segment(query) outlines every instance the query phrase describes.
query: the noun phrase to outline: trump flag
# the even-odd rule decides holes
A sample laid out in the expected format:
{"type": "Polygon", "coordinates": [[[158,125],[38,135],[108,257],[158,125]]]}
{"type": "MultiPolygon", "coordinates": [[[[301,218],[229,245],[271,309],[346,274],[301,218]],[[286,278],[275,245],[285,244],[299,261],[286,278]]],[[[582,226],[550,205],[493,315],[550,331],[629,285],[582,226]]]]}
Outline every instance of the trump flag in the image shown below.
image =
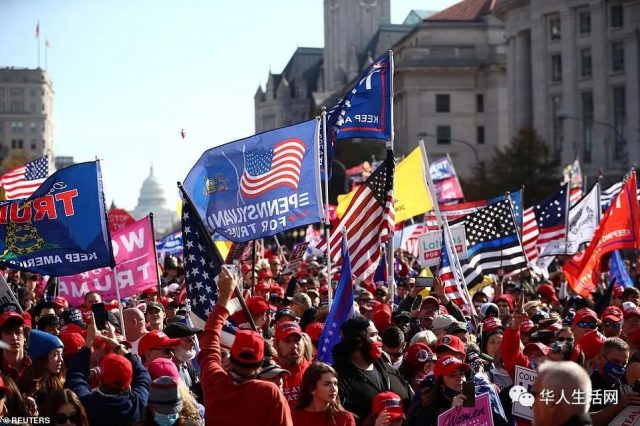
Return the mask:
{"type": "Polygon", "coordinates": [[[236,243],[249,241],[277,234],[286,230],[321,221],[321,208],[318,153],[318,123],[316,119],[274,130],[223,145],[206,151],[190,171],[183,184],[197,211],[207,226],[225,238],[236,243]]]}
{"type": "Polygon", "coordinates": [[[113,267],[115,263],[109,236],[99,164],[94,161],[72,165],[53,174],[27,199],[9,201],[0,203],[0,263],[15,269],[24,270],[52,276],[70,275],[102,267],[113,267]]]}

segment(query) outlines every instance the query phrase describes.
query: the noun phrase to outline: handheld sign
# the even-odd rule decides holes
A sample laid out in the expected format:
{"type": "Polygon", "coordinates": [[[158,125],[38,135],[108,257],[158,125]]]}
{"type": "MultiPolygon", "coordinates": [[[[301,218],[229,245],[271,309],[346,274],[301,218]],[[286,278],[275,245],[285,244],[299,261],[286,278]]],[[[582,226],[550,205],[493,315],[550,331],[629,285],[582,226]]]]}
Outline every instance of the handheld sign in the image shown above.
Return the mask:
{"type": "MultiPolygon", "coordinates": [[[[537,377],[537,371],[520,366],[516,366],[515,371],[515,376],[514,385],[525,387],[528,393],[531,393],[534,384],[537,377]]],[[[517,401],[513,401],[512,410],[512,415],[529,420],[533,420],[533,410],[531,406],[524,406],[517,401]]]]}
{"type": "Polygon", "coordinates": [[[480,395],[476,396],[476,403],[474,407],[455,407],[448,410],[438,416],[438,426],[494,426],[493,419],[489,396],[488,392],[480,395]]]}

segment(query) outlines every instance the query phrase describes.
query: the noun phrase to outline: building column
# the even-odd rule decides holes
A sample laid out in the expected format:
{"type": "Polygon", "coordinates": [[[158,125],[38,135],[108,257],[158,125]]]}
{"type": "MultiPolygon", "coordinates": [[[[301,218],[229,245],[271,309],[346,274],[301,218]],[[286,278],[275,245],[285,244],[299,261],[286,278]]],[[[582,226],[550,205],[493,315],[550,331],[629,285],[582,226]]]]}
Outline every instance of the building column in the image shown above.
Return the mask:
{"type": "Polygon", "coordinates": [[[515,113],[516,115],[515,120],[517,128],[532,126],[532,110],[531,106],[532,96],[531,63],[531,43],[529,31],[521,31],[515,37],[515,76],[514,74],[516,89],[516,99],[514,99],[515,113]]]}

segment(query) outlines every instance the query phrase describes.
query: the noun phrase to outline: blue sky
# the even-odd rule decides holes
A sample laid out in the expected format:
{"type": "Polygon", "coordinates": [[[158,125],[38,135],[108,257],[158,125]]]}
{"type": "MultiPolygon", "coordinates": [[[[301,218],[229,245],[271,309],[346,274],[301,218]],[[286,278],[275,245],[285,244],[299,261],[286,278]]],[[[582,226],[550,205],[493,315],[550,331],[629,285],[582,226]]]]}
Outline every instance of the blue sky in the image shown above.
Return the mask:
{"type": "MultiPolygon", "coordinates": [[[[265,83],[269,70],[280,72],[298,46],[319,47],[323,46],[323,0],[258,0],[242,1],[220,0],[112,0],[94,1],[0,0],[0,66],[37,67],[36,23],[40,22],[41,44],[41,66],[44,67],[44,39],[49,39],[48,70],[54,85],[55,150],[57,155],[73,155],[76,161],[93,160],[97,155],[102,161],[106,200],[128,209],[135,207],[141,184],[148,174],[152,162],[172,209],[178,200],[176,182],[183,179],[205,149],[254,134],[253,96],[259,84],[265,83]],[[183,141],[178,133],[184,128],[188,137],[183,141]]],[[[453,0],[392,0],[392,23],[402,22],[411,9],[439,10],[457,2],[453,0]]]]}

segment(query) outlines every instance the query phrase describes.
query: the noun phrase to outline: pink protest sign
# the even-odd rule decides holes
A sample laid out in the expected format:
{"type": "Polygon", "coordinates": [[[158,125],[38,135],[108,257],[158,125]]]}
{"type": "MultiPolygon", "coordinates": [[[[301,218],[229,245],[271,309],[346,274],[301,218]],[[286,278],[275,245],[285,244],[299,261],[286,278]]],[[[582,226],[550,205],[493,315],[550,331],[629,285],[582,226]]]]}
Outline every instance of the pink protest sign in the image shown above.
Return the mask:
{"type": "Polygon", "coordinates": [[[455,407],[448,410],[438,416],[438,426],[493,426],[493,420],[489,397],[489,393],[484,393],[476,396],[476,402],[474,407],[455,407]]]}
{"type": "Polygon", "coordinates": [[[112,233],[112,245],[116,264],[115,269],[101,268],[75,275],[59,277],[59,295],[66,298],[70,306],[80,306],[84,300],[84,295],[91,291],[97,291],[105,301],[116,299],[116,290],[115,283],[118,282],[121,298],[129,297],[158,283],[157,269],[154,256],[155,245],[151,231],[149,218],[145,217],[117,232],[112,233]]]}

